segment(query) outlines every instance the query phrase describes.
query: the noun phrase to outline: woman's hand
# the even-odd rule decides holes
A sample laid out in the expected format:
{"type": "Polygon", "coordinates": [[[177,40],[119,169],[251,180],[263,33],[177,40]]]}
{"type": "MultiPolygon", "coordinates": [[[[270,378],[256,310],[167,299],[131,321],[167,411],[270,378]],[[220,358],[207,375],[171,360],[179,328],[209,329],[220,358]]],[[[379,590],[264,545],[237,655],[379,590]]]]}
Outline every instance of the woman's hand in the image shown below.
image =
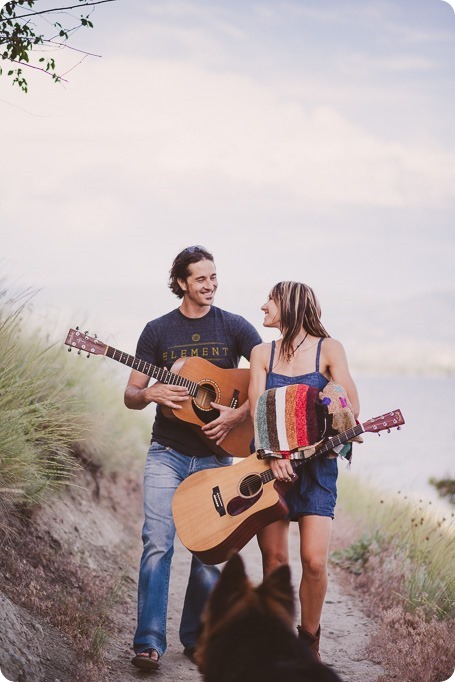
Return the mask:
{"type": "Polygon", "coordinates": [[[285,459],[270,459],[270,467],[275,478],[280,481],[287,482],[293,482],[297,477],[293,469],[290,461],[285,459]]]}

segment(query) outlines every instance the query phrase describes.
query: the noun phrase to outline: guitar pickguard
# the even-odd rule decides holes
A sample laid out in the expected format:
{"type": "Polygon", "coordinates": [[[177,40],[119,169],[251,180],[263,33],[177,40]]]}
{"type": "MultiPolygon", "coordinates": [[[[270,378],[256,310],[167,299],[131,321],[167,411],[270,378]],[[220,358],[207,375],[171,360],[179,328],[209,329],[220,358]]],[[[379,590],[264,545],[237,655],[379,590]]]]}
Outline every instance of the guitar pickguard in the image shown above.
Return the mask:
{"type": "Polygon", "coordinates": [[[232,516],[236,516],[250,509],[261,497],[263,493],[263,483],[260,476],[255,472],[247,475],[240,481],[239,488],[240,495],[231,499],[227,506],[227,513],[232,516]]]}
{"type": "Polygon", "coordinates": [[[253,497],[247,499],[243,497],[239,496],[231,499],[227,506],[227,511],[230,516],[236,516],[248,510],[259,500],[262,495],[263,491],[261,489],[258,494],[253,497]]]}

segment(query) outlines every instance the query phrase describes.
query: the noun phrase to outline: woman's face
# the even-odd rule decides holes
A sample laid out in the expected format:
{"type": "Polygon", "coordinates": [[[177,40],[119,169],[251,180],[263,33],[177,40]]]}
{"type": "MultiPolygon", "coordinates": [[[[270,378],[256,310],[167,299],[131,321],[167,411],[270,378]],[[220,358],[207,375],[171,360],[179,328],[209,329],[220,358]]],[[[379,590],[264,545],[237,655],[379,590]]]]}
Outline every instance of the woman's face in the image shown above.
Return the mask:
{"type": "Polygon", "coordinates": [[[261,310],[264,312],[265,316],[263,322],[264,327],[276,328],[280,328],[280,315],[279,308],[270,293],[265,304],[261,306],[261,310]]]}

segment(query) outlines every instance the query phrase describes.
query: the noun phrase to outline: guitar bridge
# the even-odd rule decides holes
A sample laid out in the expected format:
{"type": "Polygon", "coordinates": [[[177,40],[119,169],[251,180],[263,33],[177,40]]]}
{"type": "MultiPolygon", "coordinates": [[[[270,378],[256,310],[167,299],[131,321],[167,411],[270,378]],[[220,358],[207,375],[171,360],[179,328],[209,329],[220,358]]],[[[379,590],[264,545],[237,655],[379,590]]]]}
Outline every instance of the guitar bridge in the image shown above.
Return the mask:
{"type": "Polygon", "coordinates": [[[217,486],[212,489],[212,499],[216,510],[220,517],[226,515],[226,510],[222,498],[219,487],[217,486]]]}
{"type": "Polygon", "coordinates": [[[235,389],[233,392],[233,394],[230,405],[231,408],[236,408],[238,407],[239,397],[239,390],[235,389]]]}

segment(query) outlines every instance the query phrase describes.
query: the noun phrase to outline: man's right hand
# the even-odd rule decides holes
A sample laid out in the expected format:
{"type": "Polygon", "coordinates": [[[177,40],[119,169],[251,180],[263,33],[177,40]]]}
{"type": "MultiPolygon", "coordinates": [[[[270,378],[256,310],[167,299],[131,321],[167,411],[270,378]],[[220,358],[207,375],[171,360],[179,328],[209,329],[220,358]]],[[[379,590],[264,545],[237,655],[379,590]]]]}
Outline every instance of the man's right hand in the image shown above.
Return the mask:
{"type": "Polygon", "coordinates": [[[189,392],[185,386],[169,385],[161,382],[157,382],[148,387],[149,377],[141,373],[136,370],[132,370],[130,376],[124,395],[124,401],[127,408],[138,410],[143,409],[152,402],[177,410],[182,408],[182,402],[188,400],[189,392]]]}
{"type": "Polygon", "coordinates": [[[143,390],[145,399],[149,402],[153,402],[174,409],[181,409],[181,403],[189,399],[189,392],[186,387],[174,385],[168,385],[157,381],[155,384],[143,390]]]}

